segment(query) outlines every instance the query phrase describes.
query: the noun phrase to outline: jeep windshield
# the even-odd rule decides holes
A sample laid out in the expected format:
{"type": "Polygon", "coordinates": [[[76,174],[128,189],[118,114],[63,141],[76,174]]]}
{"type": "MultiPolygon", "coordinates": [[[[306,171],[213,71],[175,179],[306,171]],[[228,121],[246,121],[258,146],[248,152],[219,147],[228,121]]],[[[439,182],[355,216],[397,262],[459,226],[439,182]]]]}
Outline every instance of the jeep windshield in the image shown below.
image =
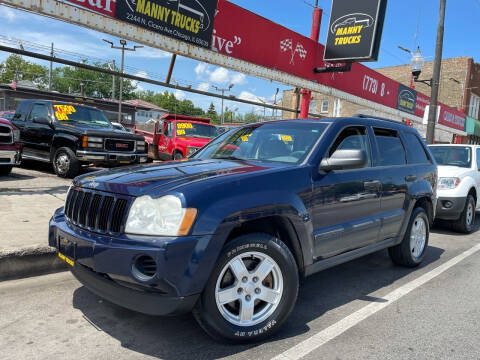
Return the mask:
{"type": "Polygon", "coordinates": [[[192,157],[198,159],[214,159],[247,160],[265,161],[295,164],[299,164],[306,158],[321,136],[327,127],[327,123],[300,123],[272,122],[251,125],[232,130],[222,135],[207,145],[192,157]]]}
{"type": "Polygon", "coordinates": [[[206,138],[211,139],[215,138],[218,134],[216,127],[211,125],[194,123],[190,122],[176,122],[176,137],[185,137],[206,138]]]}
{"type": "Polygon", "coordinates": [[[108,128],[112,129],[113,127],[112,123],[106,118],[102,111],[91,107],[73,104],[56,103],[53,104],[55,115],[56,120],[62,123],[74,123],[85,124],[91,126],[96,126],[104,128],[108,128]]]}
{"type": "Polygon", "coordinates": [[[467,168],[471,167],[472,156],[472,152],[470,147],[466,146],[430,146],[429,148],[435,159],[438,165],[443,166],[453,166],[467,168]]]}

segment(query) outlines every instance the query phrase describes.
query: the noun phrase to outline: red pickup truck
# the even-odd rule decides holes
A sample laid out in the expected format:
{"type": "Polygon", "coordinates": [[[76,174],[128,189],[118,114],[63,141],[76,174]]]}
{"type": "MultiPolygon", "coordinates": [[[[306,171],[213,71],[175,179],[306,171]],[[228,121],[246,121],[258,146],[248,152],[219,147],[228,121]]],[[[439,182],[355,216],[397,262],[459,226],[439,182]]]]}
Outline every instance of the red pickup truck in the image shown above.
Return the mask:
{"type": "Polygon", "coordinates": [[[210,123],[210,119],[183,115],[165,114],[158,120],[151,120],[143,124],[137,124],[135,127],[135,133],[143,135],[148,145],[148,155],[149,159],[162,160],[182,159],[205,145],[218,135],[216,127],[210,123]]]}
{"type": "Polygon", "coordinates": [[[22,145],[20,143],[20,131],[8,120],[0,118],[0,176],[4,176],[8,175],[11,171],[14,165],[19,165],[21,160],[22,145]]]}

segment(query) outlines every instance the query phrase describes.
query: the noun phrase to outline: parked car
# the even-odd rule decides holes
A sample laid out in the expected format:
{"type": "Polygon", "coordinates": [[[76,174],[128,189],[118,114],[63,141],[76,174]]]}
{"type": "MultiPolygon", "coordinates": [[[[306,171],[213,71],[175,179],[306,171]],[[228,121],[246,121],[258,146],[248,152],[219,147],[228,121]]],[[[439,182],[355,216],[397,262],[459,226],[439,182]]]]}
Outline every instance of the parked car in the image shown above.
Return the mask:
{"type": "Polygon", "coordinates": [[[5,176],[10,174],[14,165],[19,165],[21,161],[22,147],[20,140],[20,131],[8,120],[0,118],[0,176],[5,176]]]}
{"type": "Polygon", "coordinates": [[[81,166],[92,164],[99,166],[115,166],[123,164],[133,164],[146,161],[147,155],[143,136],[131,134],[115,129],[111,123],[99,109],[81,104],[41,100],[22,100],[19,105],[12,121],[20,130],[24,151],[23,158],[32,160],[52,163],[56,174],[61,177],[73,178],[78,174],[81,166]]]}
{"type": "Polygon", "coordinates": [[[0,111],[0,118],[11,121],[12,120],[15,113],[15,111],[0,111]]]}
{"type": "Polygon", "coordinates": [[[455,229],[460,232],[466,233],[470,233],[474,230],[475,214],[476,209],[480,209],[480,203],[477,196],[480,192],[480,146],[476,145],[432,145],[428,147],[437,161],[439,175],[437,213],[436,218],[451,221],[455,229]]]}
{"type": "Polygon", "coordinates": [[[234,342],[257,341],[269,336],[279,329],[292,311],[298,294],[299,278],[388,247],[392,261],[413,268],[421,263],[427,250],[430,224],[433,220],[436,201],[436,163],[415,129],[398,123],[376,119],[346,118],[332,120],[290,120],[251,124],[230,131],[216,138],[188,160],[100,172],[75,178],[67,196],[65,206],[57,210],[50,221],[49,244],[58,249],[60,258],[64,259],[77,279],[94,293],[118,305],[151,315],[173,315],[192,310],[204,330],[215,338],[234,342]]]}
{"type": "Polygon", "coordinates": [[[171,114],[164,114],[160,120],[152,120],[144,124],[136,124],[135,133],[143,135],[148,145],[148,155],[150,159],[161,160],[169,160],[173,159],[178,160],[182,159],[193,153],[205,145],[218,135],[216,127],[210,124],[210,119],[190,116],[171,114]]]}

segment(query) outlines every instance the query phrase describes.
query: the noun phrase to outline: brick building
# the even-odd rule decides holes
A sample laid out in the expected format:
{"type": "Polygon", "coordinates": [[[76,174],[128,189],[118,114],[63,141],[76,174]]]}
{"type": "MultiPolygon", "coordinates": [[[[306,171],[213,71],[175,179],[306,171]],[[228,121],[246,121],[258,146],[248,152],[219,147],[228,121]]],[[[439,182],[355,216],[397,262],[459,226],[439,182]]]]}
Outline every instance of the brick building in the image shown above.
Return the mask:
{"type": "MultiPolygon", "coordinates": [[[[470,135],[461,142],[480,143],[480,126],[479,117],[480,95],[480,64],[474,62],[472,57],[445,58],[442,62],[441,75],[439,93],[439,101],[466,114],[467,118],[465,131],[470,135]]],[[[313,100],[310,107],[310,112],[326,117],[342,117],[351,116],[359,113],[386,117],[399,121],[404,120],[388,114],[383,114],[345,100],[318,93],[312,93],[313,100]]],[[[374,69],[378,72],[394,80],[407,86],[411,85],[411,68],[409,64],[405,65],[374,69]]],[[[285,107],[296,108],[296,97],[293,90],[286,90],[283,94],[283,101],[285,107]]],[[[456,132],[443,130],[438,127],[436,133],[436,140],[442,142],[451,142],[456,132]]],[[[420,79],[431,79],[433,71],[433,62],[426,62],[423,69],[420,79]]],[[[414,82],[415,90],[429,96],[431,91],[428,85],[414,82]]],[[[415,123],[414,125],[424,136],[426,131],[426,125],[422,123],[415,123]]],[[[284,112],[283,116],[288,119],[294,117],[293,113],[284,112]]]]}

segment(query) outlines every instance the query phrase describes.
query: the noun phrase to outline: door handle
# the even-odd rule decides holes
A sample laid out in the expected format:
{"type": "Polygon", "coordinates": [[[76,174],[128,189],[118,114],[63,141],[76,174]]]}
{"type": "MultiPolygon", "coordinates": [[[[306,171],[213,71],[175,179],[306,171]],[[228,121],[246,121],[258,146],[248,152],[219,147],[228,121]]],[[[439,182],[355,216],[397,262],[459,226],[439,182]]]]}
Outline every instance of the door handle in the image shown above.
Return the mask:
{"type": "Polygon", "coordinates": [[[364,188],[367,190],[378,190],[381,186],[381,182],[377,180],[373,180],[371,181],[365,181],[364,184],[364,188]]]}
{"type": "Polygon", "coordinates": [[[406,181],[409,182],[413,182],[417,180],[417,176],[413,175],[407,175],[405,178],[406,181]]]}

